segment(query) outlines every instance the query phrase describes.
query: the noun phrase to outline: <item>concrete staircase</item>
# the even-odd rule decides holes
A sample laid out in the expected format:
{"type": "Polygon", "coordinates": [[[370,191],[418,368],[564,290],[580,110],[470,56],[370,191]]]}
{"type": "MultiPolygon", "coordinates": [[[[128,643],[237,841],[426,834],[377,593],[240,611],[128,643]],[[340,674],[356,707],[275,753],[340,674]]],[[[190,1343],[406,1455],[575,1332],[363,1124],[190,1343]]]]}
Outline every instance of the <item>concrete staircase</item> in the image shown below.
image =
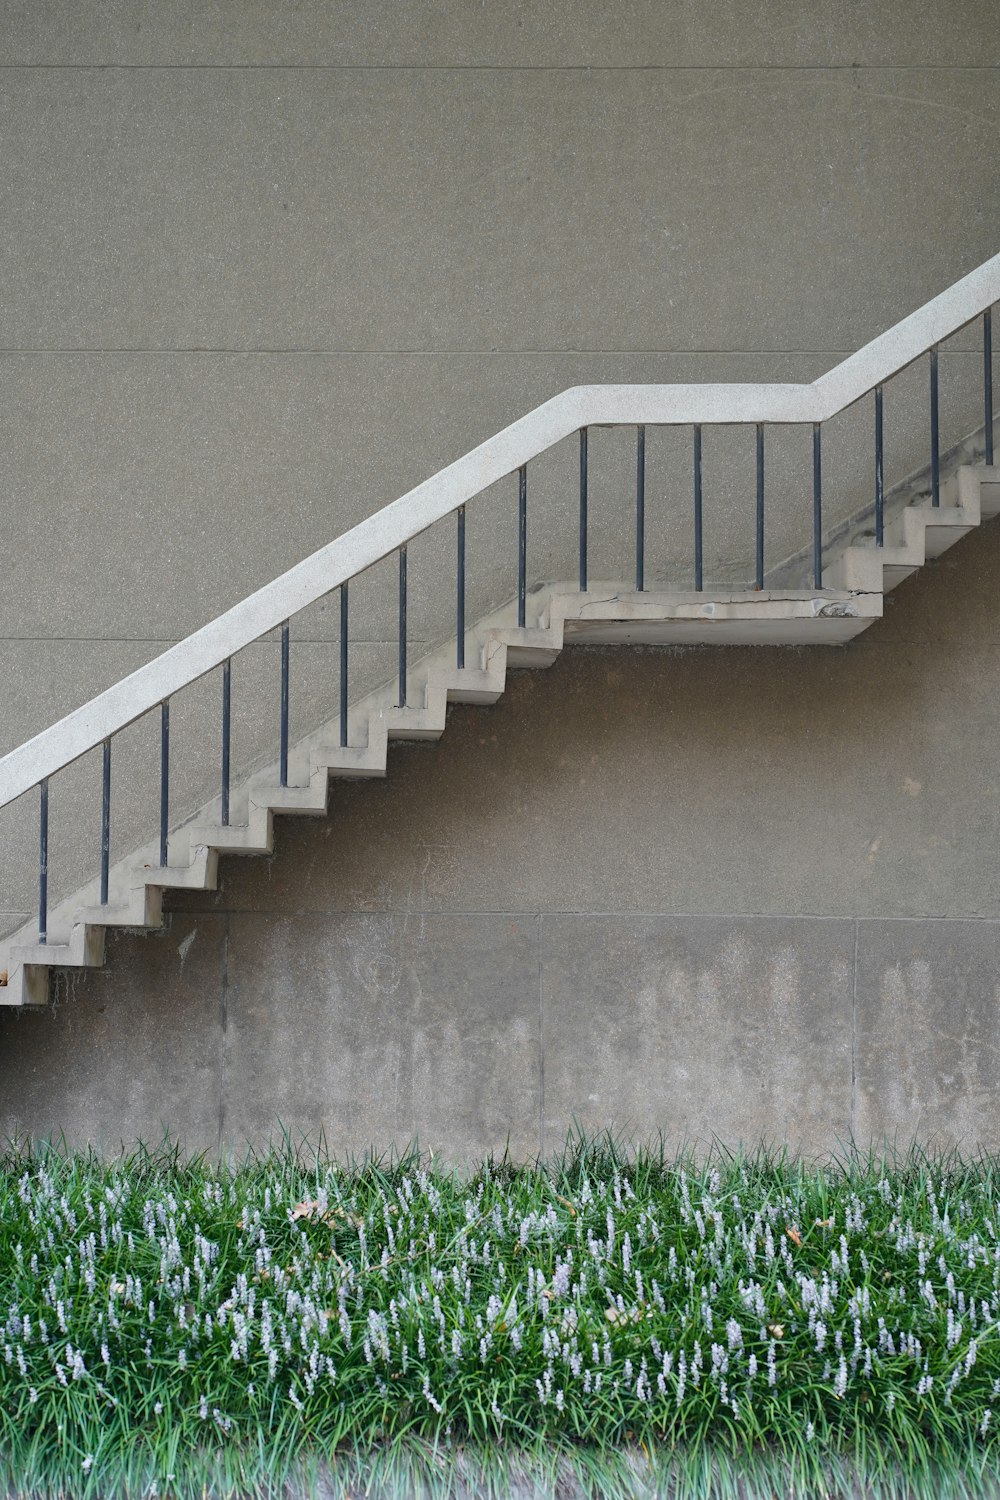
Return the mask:
{"type": "Polygon", "coordinates": [[[466,633],[465,667],[456,667],[456,642],[450,641],[410,668],[407,707],[398,707],[396,682],[385,685],[350,707],[348,746],[341,747],[339,716],[290,746],[288,786],[281,786],[277,763],[258,771],[231,791],[229,824],[223,825],[219,798],[208,803],[170,835],[168,865],[160,866],[158,842],[151,842],[111,868],[108,905],[100,905],[97,879],[50,910],[48,941],[42,946],[32,925],[0,944],[0,1003],[15,1006],[47,1004],[52,971],[102,965],[108,928],[151,929],[161,925],[163,890],[216,888],[220,855],[271,854],[275,815],[326,815],[330,777],[385,777],[390,741],[435,740],[444,732],[450,703],[490,704],[503,694],[508,669],[549,667],[565,646],[576,644],[745,645],[833,645],[846,643],[882,616],[884,594],[1000,510],[1000,468],[965,464],[944,475],[939,508],[922,499],[887,516],[884,547],[876,547],[872,538],[857,536],[825,563],[822,589],[680,592],[591,581],[585,593],[567,583],[548,584],[528,594],[525,626],[518,628],[516,600],[480,621],[466,633]]]}

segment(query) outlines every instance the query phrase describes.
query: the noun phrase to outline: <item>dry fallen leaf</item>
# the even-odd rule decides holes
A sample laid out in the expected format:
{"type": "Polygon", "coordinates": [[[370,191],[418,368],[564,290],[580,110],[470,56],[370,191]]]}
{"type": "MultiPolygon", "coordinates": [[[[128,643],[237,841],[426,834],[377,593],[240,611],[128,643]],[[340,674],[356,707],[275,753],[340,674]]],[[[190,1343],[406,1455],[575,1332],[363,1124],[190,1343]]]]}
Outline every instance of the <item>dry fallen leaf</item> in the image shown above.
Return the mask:
{"type": "Polygon", "coordinates": [[[609,1306],[606,1310],[606,1316],[609,1322],[640,1323],[644,1317],[650,1317],[651,1313],[638,1306],[623,1312],[613,1306],[609,1306]]]}
{"type": "Polygon", "coordinates": [[[776,1323],[768,1325],[768,1332],[776,1339],[782,1339],[784,1336],[784,1326],[779,1323],[776,1323]]]}
{"type": "Polygon", "coordinates": [[[787,1226],[785,1232],[790,1241],[797,1246],[801,1246],[802,1240],[799,1230],[794,1226],[787,1226]]]}
{"type": "Polygon", "coordinates": [[[816,1219],[815,1223],[818,1227],[831,1228],[834,1226],[834,1218],[831,1218],[825,1219],[816,1219]]]}
{"type": "Polygon", "coordinates": [[[363,1218],[340,1207],[334,1207],[327,1216],[327,1222],[331,1222],[335,1216],[341,1218],[353,1228],[357,1230],[363,1227],[364,1222],[363,1218]]]}

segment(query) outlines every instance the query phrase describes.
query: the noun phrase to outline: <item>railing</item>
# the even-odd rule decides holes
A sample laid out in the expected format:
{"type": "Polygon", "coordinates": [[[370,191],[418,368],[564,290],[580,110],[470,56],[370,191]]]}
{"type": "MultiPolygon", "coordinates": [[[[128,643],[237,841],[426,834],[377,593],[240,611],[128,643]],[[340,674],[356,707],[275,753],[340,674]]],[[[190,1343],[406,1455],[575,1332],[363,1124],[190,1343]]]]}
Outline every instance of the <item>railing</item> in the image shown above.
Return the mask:
{"type": "Polygon", "coordinates": [[[517,475],[517,619],[522,627],[526,619],[528,463],[574,433],[579,433],[578,575],[581,592],[588,584],[588,434],[591,427],[635,427],[635,585],[645,588],[646,427],[690,427],[694,547],[693,588],[703,591],[703,427],[746,424],[756,430],[755,585],[764,587],[765,431],[770,424],[801,424],[812,428],[812,578],[815,589],[822,589],[823,519],[822,427],[831,418],[874,392],[874,508],[876,545],[884,545],[884,385],[897,373],[929,353],[929,408],[932,505],[940,505],[939,343],[981,316],[983,337],[983,402],[987,463],[993,462],[992,305],[1000,299],[1000,259],[998,255],[811,384],[645,385],[583,386],[559,394],[239,603],[207,625],[0,760],[0,809],[34,788],[39,788],[39,942],[46,943],[48,926],[49,779],[95,748],[102,747],[101,904],[109,901],[112,739],[145,714],[160,712],[159,862],[168,863],[170,811],[170,701],[179,691],[218,668],[222,668],[221,824],[229,823],[231,782],[231,662],[236,653],[276,629],[280,631],[279,777],[288,786],[291,619],[308,606],[339,590],[339,725],[341,746],[348,744],[349,662],[349,586],[359,574],[395,553],[398,557],[398,704],[407,703],[407,543],[450,515],[456,515],[456,665],[465,667],[466,601],[466,505],[505,476],[517,475]]]}

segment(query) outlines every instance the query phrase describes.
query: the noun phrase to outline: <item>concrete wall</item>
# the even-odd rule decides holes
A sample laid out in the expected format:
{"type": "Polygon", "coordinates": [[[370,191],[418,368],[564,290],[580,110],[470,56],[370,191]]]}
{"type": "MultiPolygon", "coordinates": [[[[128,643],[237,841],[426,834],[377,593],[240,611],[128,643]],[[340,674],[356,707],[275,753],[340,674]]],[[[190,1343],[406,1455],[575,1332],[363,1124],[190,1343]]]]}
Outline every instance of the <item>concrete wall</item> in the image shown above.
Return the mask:
{"type": "Polygon", "coordinates": [[[106,970],[75,979],[51,1013],[0,1013],[0,1124],[109,1144],[170,1129],[209,1149],[265,1140],[278,1124],[344,1151],[418,1139],[457,1158],[509,1144],[519,1156],[557,1148],[575,1122],[679,1140],[778,1141],[811,1151],[878,1137],[1000,1146],[1000,760],[1000,529],[994,523],[892,595],[887,619],[846,649],[579,650],[546,672],[518,674],[495,709],[455,709],[439,746],[395,749],[387,782],[337,785],[328,820],[284,820],[273,860],[224,861],[220,892],[176,899],[166,933],[111,940],[106,970]]]}
{"type": "MultiPolygon", "coordinates": [[[[554,391],[582,380],[809,379],[996,251],[1000,42],[988,0],[706,6],[677,0],[329,4],[0,3],[0,286],[0,407],[3,423],[0,752],[15,745],[554,391]]],[[[589,1102],[558,1086],[576,1061],[539,1061],[539,994],[526,998],[524,964],[568,987],[576,953],[608,947],[594,920],[572,927],[553,867],[599,881],[578,908],[655,922],[666,968],[693,975],[708,957],[673,911],[760,914],[717,943],[746,943],[749,974],[787,941],[762,920],[791,918],[805,974],[839,941],[866,953],[855,918],[996,916],[986,873],[974,901],[964,872],[991,870],[993,790],[962,803],[942,797],[934,856],[866,855],[838,877],[831,836],[882,825],[884,850],[927,803],[927,781],[883,804],[898,728],[881,718],[881,740],[851,706],[858,661],[888,646],[873,643],[837,657],[615,658],[619,682],[605,699],[602,657],[517,687],[508,708],[460,721],[499,726],[520,801],[505,805],[520,858],[486,857],[476,814],[447,840],[426,822],[427,855],[392,840],[362,873],[362,849],[336,837],[337,865],[355,871],[317,945],[360,912],[426,910],[426,933],[443,932],[407,995],[466,970],[447,933],[501,945],[519,1006],[501,1035],[511,1057],[493,1075],[528,1091],[514,1102],[501,1093],[475,1128],[449,1106],[432,1135],[481,1144],[506,1120],[526,1147],[554,1135],[589,1102]],[[588,766],[600,724],[652,711],[654,679],[665,695],[649,744],[677,735],[674,775],[698,773],[686,806],[672,793],[648,820],[637,765],[627,806],[603,792],[599,838],[564,786],[561,810],[543,801],[563,755],[588,766]],[[398,884],[442,843],[470,863],[455,892],[514,916],[523,949],[451,920],[398,884]],[[750,806],[761,824],[738,879],[721,859],[748,804],[734,796],[730,762],[755,780],[750,806]],[[786,715],[805,701],[838,747],[844,768],[834,811],[817,729],[786,715]],[[647,827],[655,836],[656,901],[628,846],[647,827]],[[802,735],[795,807],[772,760],[802,735]],[[602,691],[563,748],[566,715],[600,685],[602,691]],[[694,767],[679,747],[710,729],[711,754],[694,767]],[[725,805],[713,860],[700,815],[725,805]],[[714,719],[698,696],[713,679],[724,696],[714,719]],[[676,702],[678,672],[694,701],[676,702]]],[[[235,1052],[211,1063],[205,1006],[227,948],[239,973],[239,915],[203,916],[170,1004],[193,1004],[199,1024],[174,1026],[157,944],[119,944],[119,978],[86,981],[56,1019],[9,1021],[8,1119],[114,1132],[124,1078],[135,1079],[123,1130],[163,1118],[203,1140],[227,1138],[293,1109],[287,1069],[235,1052]],[[143,1063],[137,1030],[83,1020],[107,983],[154,1026],[143,1063]],[[64,1075],[56,1039],[66,1029],[116,1054],[64,1075]],[[17,1059],[27,1046],[39,1091],[33,1104],[17,1059]]],[[[752,572],[753,456],[746,433],[706,438],[706,574],[740,580],[752,572]]],[[[687,436],[657,435],[649,450],[650,577],[685,577],[690,554],[687,436]]],[[[72,890],[96,865],[99,775],[89,759],[53,785],[53,894],[72,890]]],[[[592,441],[592,572],[627,570],[630,449],[612,433],[592,441]]],[[[795,552],[808,537],[808,438],[776,432],[769,440],[768,566],[795,552]]],[[[532,473],[532,578],[571,572],[572,452],[532,473]]],[[[192,806],[215,778],[219,685],[206,682],[175,706],[175,803],[192,806]]],[[[957,683],[897,640],[907,675],[870,679],[880,713],[920,701],[899,733],[908,750],[951,716],[957,683]]],[[[513,591],[514,496],[499,492],[470,517],[471,604],[484,607],[513,591]]],[[[137,725],[115,750],[115,853],[148,836],[157,765],[151,728],[137,725]]],[[[237,762],[273,751],[278,655],[268,641],[236,663],[237,762]]],[[[33,904],[35,808],[29,797],[0,816],[0,932],[17,926],[33,904]]],[[[296,623],[295,722],[304,729],[330,707],[337,632],[327,610],[296,623]]],[[[826,433],[828,519],[848,514],[870,490],[870,413],[857,411],[826,433]]],[[[448,630],[451,540],[430,535],[411,556],[413,652],[448,630]]],[[[392,663],[392,581],[387,571],[355,591],[356,684],[376,681],[392,663]]],[[[926,371],[914,368],[888,393],[889,473],[898,477],[926,461],[926,371]]],[[[976,425],[979,358],[973,333],[952,340],[942,360],[945,442],[976,425]]],[[[700,1115],[596,1092],[595,1113],[699,1130],[737,1128],[689,1066],[700,1115]]],[[[325,1011],[295,1019],[284,991],[261,1059],[314,1053],[325,1011]]],[[[399,1064],[397,1113],[371,1118],[375,1137],[415,1129],[421,1076],[399,1064]]],[[[985,674],[960,713],[977,756],[997,739],[985,674]]],[[[402,795],[398,826],[422,816],[417,792],[344,793],[355,813],[402,795]]],[[[752,1127],[794,1136],[777,1075],[752,1127]]],[[[385,1091],[380,1026],[371,1025],[373,1091],[385,1091]]],[[[233,978],[231,1004],[264,1007],[266,995],[233,978]]],[[[251,960],[262,975],[277,966],[278,935],[251,960]]],[[[504,1008],[483,995],[482,1048],[504,1008]]],[[[403,752],[401,764],[460,767],[443,748],[439,759],[403,752]]],[[[606,774],[622,775],[637,753],[617,746],[606,774]]],[[[823,1110],[801,1127],[808,1140],[830,1124],[823,1110]]],[[[436,1025],[452,1024],[442,989],[436,1025]]]]}
{"type": "MultiPolygon", "coordinates": [[[[552,0],[544,6],[462,0],[334,4],[0,2],[0,214],[0,408],[4,421],[0,751],[14,746],[554,391],[581,380],[809,379],[995,251],[999,46],[989,1],[855,3],[697,6],[686,0],[552,0]]],[[[753,438],[742,432],[706,438],[706,576],[736,581],[752,575],[753,438]]],[[[650,443],[650,577],[690,577],[688,435],[650,443]]],[[[86,761],[52,787],[52,894],[70,893],[94,870],[100,768],[86,761]]],[[[592,443],[592,571],[614,577],[628,566],[630,455],[611,433],[592,443]]],[[[808,434],[774,432],[768,445],[768,566],[801,548],[809,528],[808,434]]],[[[530,572],[538,579],[571,571],[572,451],[532,471],[530,572]]],[[[470,517],[470,607],[494,604],[514,590],[513,495],[489,495],[470,517]]],[[[176,704],[175,806],[195,807],[215,781],[218,683],[176,704]]],[[[156,773],[154,734],[140,727],[123,737],[116,760],[115,854],[146,838],[156,773]]],[[[238,765],[273,754],[277,665],[273,642],[237,663],[238,765]]],[[[857,411],[826,432],[827,514],[832,522],[870,494],[870,412],[857,411]]],[[[0,817],[0,932],[15,927],[34,904],[35,805],[32,799],[0,817]]],[[[308,729],[329,707],[336,622],[319,610],[296,624],[295,723],[308,729]]],[[[449,629],[451,537],[429,537],[411,556],[413,652],[449,629]]],[[[391,669],[393,584],[387,569],[355,592],[356,686],[391,669]]],[[[889,473],[902,475],[927,459],[926,370],[914,370],[888,392],[889,473]]],[[[945,441],[978,421],[976,339],[960,337],[943,357],[945,441]]]]}

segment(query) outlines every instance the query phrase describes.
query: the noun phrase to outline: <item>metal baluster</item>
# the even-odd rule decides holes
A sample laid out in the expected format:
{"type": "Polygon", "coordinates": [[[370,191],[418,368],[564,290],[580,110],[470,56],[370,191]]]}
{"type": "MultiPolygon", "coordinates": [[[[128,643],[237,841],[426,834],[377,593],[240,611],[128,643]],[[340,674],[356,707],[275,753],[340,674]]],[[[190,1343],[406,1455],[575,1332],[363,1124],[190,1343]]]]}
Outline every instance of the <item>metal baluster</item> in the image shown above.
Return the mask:
{"type": "Polygon", "coordinates": [[[644,591],[644,551],[645,529],[645,447],[646,431],[644,423],[637,426],[636,506],[636,591],[644,591]]]}
{"type": "Polygon", "coordinates": [[[341,747],[346,747],[348,742],[348,611],[349,607],[348,584],[346,580],[340,587],[340,741],[341,747]]]}
{"type": "Polygon", "coordinates": [[[883,412],[883,387],[880,385],[875,388],[875,533],[876,545],[880,547],[884,546],[884,435],[883,412]]]}
{"type": "Polygon", "coordinates": [[[588,429],[584,426],[580,431],[579,468],[580,472],[579,529],[579,587],[581,592],[586,592],[588,576],[588,429]]]}
{"type": "Polygon", "coordinates": [[[466,561],[466,519],[465,506],[461,505],[457,512],[457,619],[456,660],[458,669],[463,669],[465,665],[465,583],[466,561]]]}
{"type": "Polygon", "coordinates": [[[992,465],[994,461],[993,416],[993,375],[992,352],[992,309],[987,309],[983,316],[984,380],[985,448],[985,461],[987,465],[992,465]]]}
{"type": "Polygon", "coordinates": [[[518,626],[524,629],[526,621],[526,551],[527,529],[527,465],[522,465],[518,472],[518,626]]]}
{"type": "Polygon", "coordinates": [[[399,655],[398,663],[399,677],[399,707],[405,707],[407,695],[407,549],[405,544],[399,548],[399,655]]]}
{"type": "Polygon", "coordinates": [[[222,744],[221,767],[221,821],[223,826],[228,826],[230,817],[230,762],[231,740],[231,661],[227,660],[223,665],[222,682],[222,744]]]}
{"type": "Polygon", "coordinates": [[[161,703],[161,751],[160,776],[160,867],[166,867],[168,859],[169,780],[169,699],[161,703]]]}
{"type": "Polygon", "coordinates": [[[756,429],[756,578],[755,585],[757,590],[762,590],[764,586],[764,428],[762,424],[757,424],[756,429]]]}
{"type": "Polygon", "coordinates": [[[703,548],[702,525],[702,429],[700,424],[696,424],[693,429],[694,449],[694,556],[695,590],[700,592],[703,588],[703,548]]]}
{"type": "Polygon", "coordinates": [[[813,565],[814,585],[816,589],[823,589],[822,573],[822,476],[821,453],[821,426],[818,422],[813,424],[813,565]]]}
{"type": "Polygon", "coordinates": [[[48,778],[40,782],[39,893],[39,943],[43,945],[47,943],[48,888],[48,839],[49,797],[48,778]]]}
{"type": "Polygon", "coordinates": [[[281,628],[281,679],[280,702],[280,749],[279,758],[280,786],[284,788],[288,785],[289,713],[290,641],[290,623],[286,621],[281,628]]]}
{"type": "Polygon", "coordinates": [[[109,900],[110,832],[111,764],[111,741],[109,737],[103,744],[102,785],[101,855],[100,890],[100,902],[102,906],[107,905],[109,900]]]}
{"type": "Polygon", "coordinates": [[[940,507],[940,465],[939,442],[939,387],[938,346],[934,345],[930,352],[930,410],[931,432],[931,467],[932,507],[940,507]]]}

